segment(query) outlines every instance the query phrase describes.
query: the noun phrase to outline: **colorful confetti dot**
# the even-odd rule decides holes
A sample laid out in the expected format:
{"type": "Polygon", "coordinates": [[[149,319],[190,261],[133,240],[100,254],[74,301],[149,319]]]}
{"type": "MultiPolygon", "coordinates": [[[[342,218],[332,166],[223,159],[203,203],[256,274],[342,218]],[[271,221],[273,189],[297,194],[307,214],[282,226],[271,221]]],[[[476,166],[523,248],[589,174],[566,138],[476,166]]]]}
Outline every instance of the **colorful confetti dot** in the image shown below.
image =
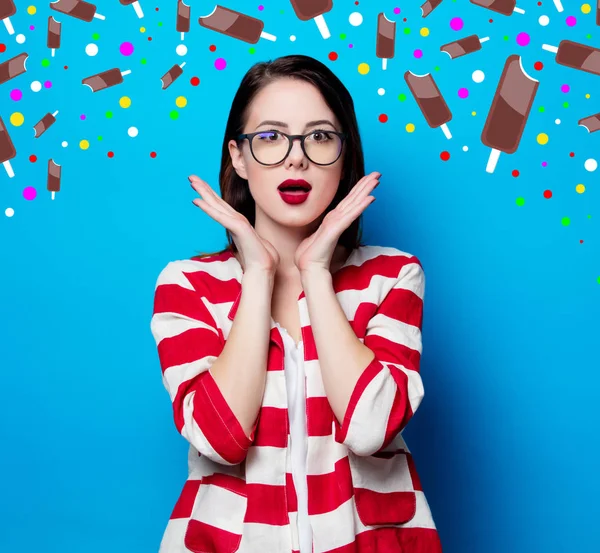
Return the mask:
{"type": "Polygon", "coordinates": [[[90,145],[89,141],[85,140],[81,140],[79,144],[79,145],[82,150],[86,150],[88,149],[90,145]]]}
{"type": "Polygon", "coordinates": [[[584,193],[585,191],[585,186],[582,184],[577,184],[575,188],[576,192],[580,194],[584,193]]]}
{"type": "Polygon", "coordinates": [[[329,60],[334,61],[336,61],[338,58],[338,54],[335,52],[330,52],[328,56],[329,60]]]}
{"type": "Polygon", "coordinates": [[[182,108],[186,106],[187,104],[187,100],[184,96],[181,96],[177,97],[175,102],[176,102],[177,107],[182,108]]]}
{"type": "Polygon", "coordinates": [[[172,110],[169,114],[170,118],[173,120],[175,120],[179,118],[179,112],[175,110],[172,110]]]}
{"type": "Polygon", "coordinates": [[[416,49],[414,52],[414,57],[418,59],[423,57],[423,51],[419,49],[416,49]]]}
{"type": "Polygon", "coordinates": [[[395,7],[393,11],[395,12],[393,13],[397,15],[401,13],[401,9],[399,7],[395,7]]]}
{"type": "Polygon", "coordinates": [[[99,50],[98,46],[94,43],[89,43],[85,48],[85,52],[87,55],[92,57],[97,55],[99,50]]]}
{"type": "Polygon", "coordinates": [[[421,36],[427,37],[430,33],[429,29],[425,27],[422,27],[420,31],[421,36]]]}
{"type": "Polygon", "coordinates": [[[49,67],[50,65],[50,60],[46,59],[43,59],[41,63],[42,66],[45,67],[49,67]]]}
{"type": "Polygon", "coordinates": [[[517,177],[518,177],[520,173],[519,172],[519,171],[515,169],[515,170],[512,171],[512,176],[516,178],[517,177]]]}
{"type": "Polygon", "coordinates": [[[200,83],[200,79],[197,77],[192,77],[190,81],[190,84],[193,86],[198,86],[200,83]]]}
{"type": "Polygon", "coordinates": [[[120,53],[125,56],[129,56],[133,54],[134,50],[134,45],[130,42],[123,42],[120,46],[120,53]]]}
{"type": "Polygon", "coordinates": [[[176,47],[176,51],[177,55],[182,56],[186,55],[188,51],[187,46],[184,44],[180,44],[176,47]]]}
{"type": "Polygon", "coordinates": [[[47,88],[48,89],[52,87],[52,85],[51,81],[45,81],[44,84],[44,88],[47,88]]]}
{"type": "Polygon", "coordinates": [[[63,141],[61,144],[62,147],[65,148],[68,146],[68,142],[67,141],[63,141]]]}
{"type": "Polygon", "coordinates": [[[566,19],[566,24],[571,27],[575,26],[577,21],[576,22],[576,18],[573,16],[568,16],[566,19]]]}
{"type": "Polygon", "coordinates": [[[465,152],[467,152],[469,148],[468,149],[468,145],[467,147],[466,145],[462,147],[462,150],[465,152]]]}
{"type": "Polygon", "coordinates": [[[377,91],[378,95],[383,96],[385,93],[385,89],[383,88],[379,88],[377,91]]]}
{"type": "Polygon", "coordinates": [[[534,69],[538,71],[543,69],[543,63],[540,61],[536,61],[534,65],[534,69]]]}
{"type": "Polygon", "coordinates": [[[388,120],[388,116],[385,114],[380,114],[378,118],[378,120],[382,123],[386,123],[388,120]]]}
{"type": "Polygon", "coordinates": [[[80,115],[80,119],[83,120],[87,119],[86,118],[86,116],[87,115],[84,114],[80,115]]]}
{"type": "Polygon", "coordinates": [[[548,190],[544,190],[543,195],[545,199],[550,199],[552,196],[552,191],[547,189],[548,190]]]}
{"type": "Polygon", "coordinates": [[[16,42],[19,44],[24,44],[26,40],[26,39],[25,35],[21,34],[18,34],[16,37],[16,42]]]}
{"type": "Polygon", "coordinates": [[[223,58],[217,58],[214,64],[216,69],[219,70],[224,70],[226,67],[226,60],[223,58]]]}
{"type": "Polygon", "coordinates": [[[561,86],[561,91],[564,93],[568,93],[570,89],[570,86],[567,84],[565,84],[561,86]]]}
{"type": "Polygon", "coordinates": [[[357,12],[354,12],[350,14],[349,19],[349,23],[353,26],[357,26],[361,25],[363,21],[363,17],[361,13],[357,12]]]}
{"type": "Polygon", "coordinates": [[[537,136],[537,142],[542,145],[544,145],[548,143],[549,138],[547,134],[545,133],[539,133],[537,136]]]}
{"type": "Polygon", "coordinates": [[[27,13],[30,15],[34,15],[36,12],[37,11],[35,6],[32,5],[27,8],[27,13]]]}
{"type": "Polygon", "coordinates": [[[564,226],[569,226],[570,224],[570,218],[568,217],[563,217],[561,220],[561,224],[564,226]]]}
{"type": "Polygon", "coordinates": [[[591,8],[590,4],[583,4],[581,7],[581,9],[582,13],[587,14],[591,12],[591,8]]]}
{"type": "Polygon", "coordinates": [[[4,53],[6,50],[6,45],[2,43],[0,43],[0,53],[4,53]]]}
{"type": "Polygon", "coordinates": [[[405,27],[403,31],[404,34],[406,35],[410,34],[411,30],[409,29],[411,28],[405,27]]]}
{"type": "Polygon", "coordinates": [[[547,15],[543,15],[539,17],[538,21],[541,26],[546,26],[549,24],[550,20],[548,16],[547,15]]]}
{"type": "Polygon", "coordinates": [[[410,133],[414,132],[415,128],[415,125],[411,123],[408,123],[405,128],[408,133],[410,133]]]}
{"type": "Polygon", "coordinates": [[[296,36],[294,35],[292,35],[289,37],[290,41],[295,42],[296,40],[296,36]]]}
{"type": "Polygon", "coordinates": [[[458,96],[463,99],[467,98],[469,94],[469,93],[468,89],[464,88],[460,88],[458,91],[458,96]]]}
{"type": "Polygon", "coordinates": [[[475,83],[479,83],[483,82],[485,78],[485,73],[481,70],[477,70],[473,72],[472,77],[472,78],[475,83]]]}
{"type": "Polygon", "coordinates": [[[135,127],[130,127],[127,132],[128,132],[128,135],[133,138],[138,136],[139,132],[137,128],[135,127]]]}
{"type": "Polygon", "coordinates": [[[402,102],[404,102],[407,98],[408,97],[404,94],[402,93],[398,95],[398,100],[402,102]]]}
{"type": "Polygon", "coordinates": [[[364,75],[368,74],[370,70],[370,66],[366,63],[363,62],[358,65],[358,70],[359,74],[364,75]]]}
{"type": "Polygon", "coordinates": [[[37,192],[35,188],[31,186],[26,186],[23,191],[23,198],[29,201],[33,200],[37,196],[37,192]]]}
{"type": "Polygon", "coordinates": [[[515,203],[519,206],[523,206],[525,203],[525,199],[522,197],[517,197],[515,203]]]}
{"type": "Polygon", "coordinates": [[[157,153],[153,151],[153,152],[150,153],[150,157],[152,158],[156,158],[157,157],[157,153]]]}
{"type": "Polygon", "coordinates": [[[448,161],[450,158],[450,153],[447,151],[443,151],[442,153],[441,151],[440,158],[444,161],[448,161]]]}
{"type": "Polygon", "coordinates": [[[23,114],[19,112],[14,112],[16,113],[11,114],[10,119],[11,124],[16,127],[17,127],[21,126],[24,122],[24,118],[23,114]]]}
{"type": "Polygon", "coordinates": [[[14,101],[19,101],[21,100],[23,95],[21,90],[17,89],[15,89],[10,92],[10,98],[14,101]]]}
{"type": "Polygon", "coordinates": [[[450,26],[452,30],[457,31],[461,30],[463,28],[464,24],[463,20],[459,17],[453,17],[450,22],[450,26]]]}
{"type": "Polygon", "coordinates": [[[111,119],[113,116],[113,112],[111,111],[107,111],[105,114],[106,118],[111,119]]]}
{"type": "Polygon", "coordinates": [[[131,105],[131,100],[129,97],[125,96],[123,96],[119,101],[119,105],[123,108],[129,108],[131,105]]]}
{"type": "Polygon", "coordinates": [[[557,118],[555,121],[555,124],[558,125],[561,123],[561,120],[557,118]]]}
{"type": "Polygon", "coordinates": [[[33,81],[30,86],[31,90],[34,92],[38,92],[42,89],[42,85],[41,82],[37,81],[33,81]]]}
{"type": "Polygon", "coordinates": [[[517,35],[516,40],[517,44],[521,46],[525,46],[529,44],[530,40],[530,35],[524,32],[522,32],[517,35]]]}
{"type": "Polygon", "coordinates": [[[597,161],[595,159],[591,158],[585,161],[584,166],[587,171],[592,172],[596,170],[598,165],[597,161]]]}

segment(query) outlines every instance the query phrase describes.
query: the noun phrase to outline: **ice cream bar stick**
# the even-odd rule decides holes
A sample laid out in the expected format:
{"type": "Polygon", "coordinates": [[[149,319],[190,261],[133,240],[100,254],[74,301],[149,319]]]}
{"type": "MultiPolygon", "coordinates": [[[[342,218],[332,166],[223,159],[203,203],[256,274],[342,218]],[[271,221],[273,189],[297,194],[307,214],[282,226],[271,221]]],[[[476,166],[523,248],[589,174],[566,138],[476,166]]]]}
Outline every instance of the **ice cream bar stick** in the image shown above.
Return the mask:
{"type": "Polygon", "coordinates": [[[144,15],[140,3],[136,1],[132,4],[137,15],[140,19],[144,17],[144,15]]]}
{"type": "Polygon", "coordinates": [[[52,114],[54,118],[55,116],[56,118],[56,116],[59,112],[59,110],[57,110],[52,114]]]}
{"type": "Polygon", "coordinates": [[[182,62],[184,63],[180,64],[180,67],[183,68],[186,64],[188,62],[182,62]]]}
{"type": "Polygon", "coordinates": [[[11,165],[10,161],[6,160],[8,161],[3,162],[4,167],[7,172],[9,178],[15,177],[14,176],[14,172],[11,165]]]}
{"type": "Polygon", "coordinates": [[[562,0],[553,0],[556,7],[558,11],[558,12],[562,12],[564,8],[563,7],[561,1],[562,0]]]}
{"type": "Polygon", "coordinates": [[[51,56],[54,57],[55,55],[55,50],[53,47],[51,50],[51,56]]]}
{"type": "Polygon", "coordinates": [[[447,139],[451,139],[452,137],[452,136],[448,127],[447,128],[447,124],[443,123],[440,127],[444,133],[447,139]]]}
{"type": "Polygon", "coordinates": [[[184,41],[185,33],[183,32],[181,32],[181,41],[184,41]]]}
{"type": "Polygon", "coordinates": [[[491,173],[493,173],[497,164],[501,151],[497,149],[492,149],[490,154],[486,168],[486,172],[491,173]]]}
{"type": "Polygon", "coordinates": [[[14,34],[14,29],[11,22],[9,18],[6,18],[2,20],[9,34],[10,35],[14,34]]]}
{"type": "Polygon", "coordinates": [[[516,13],[525,14],[525,10],[521,9],[522,8],[515,7],[513,11],[516,13]]]}
{"type": "Polygon", "coordinates": [[[479,38],[480,43],[483,43],[489,40],[490,37],[479,38]]]}
{"type": "Polygon", "coordinates": [[[543,49],[548,51],[550,52],[557,53],[558,51],[558,47],[546,44],[543,44],[542,47],[543,49]]]}
{"type": "Polygon", "coordinates": [[[276,36],[269,33],[263,32],[261,32],[260,37],[271,41],[276,41],[276,36]]]}
{"type": "Polygon", "coordinates": [[[127,75],[131,73],[131,70],[125,70],[127,71],[122,71],[121,74],[123,76],[127,75]]]}
{"type": "Polygon", "coordinates": [[[387,69],[387,58],[382,58],[382,69],[385,70],[387,69]]]}
{"type": "Polygon", "coordinates": [[[317,16],[314,19],[323,38],[326,39],[330,38],[330,33],[328,27],[324,18],[322,14],[317,16]]]}
{"type": "Polygon", "coordinates": [[[102,14],[95,13],[94,16],[94,18],[97,18],[101,20],[105,20],[105,16],[101,15],[102,14]]]}

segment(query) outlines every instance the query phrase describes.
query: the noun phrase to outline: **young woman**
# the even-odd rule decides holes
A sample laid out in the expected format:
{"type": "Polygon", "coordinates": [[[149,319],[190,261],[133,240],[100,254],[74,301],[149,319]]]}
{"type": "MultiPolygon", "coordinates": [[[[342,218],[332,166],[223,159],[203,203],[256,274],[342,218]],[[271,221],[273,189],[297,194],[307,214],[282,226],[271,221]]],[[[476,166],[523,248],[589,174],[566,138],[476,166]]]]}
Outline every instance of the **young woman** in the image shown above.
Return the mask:
{"type": "Polygon", "coordinates": [[[245,75],[234,98],[224,136],[219,180],[221,196],[196,175],[189,180],[200,196],[193,202],[226,229],[229,245],[225,250],[168,263],[157,278],[152,327],[177,429],[189,443],[188,476],[162,538],[160,553],[440,553],[440,540],[411,455],[401,433],[425,396],[419,372],[425,274],[417,257],[396,248],[360,244],[359,233],[360,214],[372,203],[381,173],[364,174],[364,160],[352,98],[340,80],[323,64],[308,56],[292,55],[254,65],[245,75]]]}

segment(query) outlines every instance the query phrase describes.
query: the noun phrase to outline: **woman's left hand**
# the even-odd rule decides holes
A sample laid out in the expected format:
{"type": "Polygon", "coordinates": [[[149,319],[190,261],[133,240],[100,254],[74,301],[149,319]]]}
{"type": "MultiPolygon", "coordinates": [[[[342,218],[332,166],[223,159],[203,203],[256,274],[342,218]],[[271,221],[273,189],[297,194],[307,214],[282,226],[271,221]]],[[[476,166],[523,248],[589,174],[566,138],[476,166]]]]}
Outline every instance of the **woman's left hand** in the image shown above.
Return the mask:
{"type": "Polygon", "coordinates": [[[313,269],[330,271],[330,265],[334,251],[340,236],[361,213],[375,200],[374,196],[369,195],[378,184],[381,173],[373,172],[360,179],[345,198],[331,211],[325,217],[317,230],[302,241],[295,252],[294,261],[301,274],[313,269]]]}

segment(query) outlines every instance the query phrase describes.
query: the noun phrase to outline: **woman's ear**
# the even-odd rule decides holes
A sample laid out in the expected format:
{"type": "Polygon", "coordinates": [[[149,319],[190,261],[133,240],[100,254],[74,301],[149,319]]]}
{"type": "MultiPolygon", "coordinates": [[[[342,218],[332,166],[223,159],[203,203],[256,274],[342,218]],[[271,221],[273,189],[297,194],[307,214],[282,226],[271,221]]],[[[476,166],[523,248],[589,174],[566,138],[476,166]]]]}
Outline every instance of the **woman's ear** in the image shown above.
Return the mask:
{"type": "Polygon", "coordinates": [[[246,166],[242,151],[238,145],[235,140],[231,140],[228,145],[229,152],[232,160],[232,164],[236,172],[240,178],[248,180],[246,166]]]}

